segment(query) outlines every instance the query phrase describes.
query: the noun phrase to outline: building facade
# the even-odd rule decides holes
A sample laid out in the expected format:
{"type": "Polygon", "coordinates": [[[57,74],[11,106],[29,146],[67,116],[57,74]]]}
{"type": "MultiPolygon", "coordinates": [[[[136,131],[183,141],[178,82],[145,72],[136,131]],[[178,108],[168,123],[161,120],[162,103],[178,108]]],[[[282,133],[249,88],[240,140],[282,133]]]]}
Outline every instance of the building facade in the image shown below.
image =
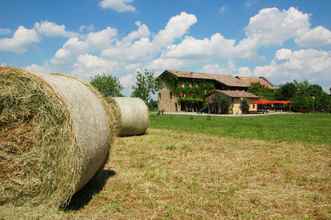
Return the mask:
{"type": "Polygon", "coordinates": [[[253,112],[258,110],[254,102],[259,98],[256,96],[248,92],[247,91],[250,85],[254,83],[262,83],[260,84],[271,89],[273,86],[267,79],[260,77],[236,77],[229,75],[199,73],[170,70],[166,70],[158,77],[160,84],[160,88],[158,100],[159,110],[162,112],[199,112],[214,113],[211,107],[214,103],[212,102],[215,96],[223,96],[228,98],[230,102],[230,106],[229,113],[236,114],[241,114],[241,104],[244,98],[249,103],[249,111],[253,112]]]}

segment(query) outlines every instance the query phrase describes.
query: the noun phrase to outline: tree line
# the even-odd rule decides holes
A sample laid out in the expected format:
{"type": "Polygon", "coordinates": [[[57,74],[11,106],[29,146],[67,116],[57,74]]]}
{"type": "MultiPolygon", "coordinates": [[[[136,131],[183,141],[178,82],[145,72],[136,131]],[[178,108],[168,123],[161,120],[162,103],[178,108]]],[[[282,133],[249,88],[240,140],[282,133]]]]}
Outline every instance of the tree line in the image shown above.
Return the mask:
{"type": "MultiPolygon", "coordinates": [[[[293,111],[300,112],[331,112],[331,96],[325,92],[321,86],[316,84],[312,84],[307,81],[297,82],[299,81],[293,81],[282,85],[277,88],[271,88],[263,87],[260,83],[253,84],[249,87],[248,91],[262,98],[269,100],[287,100],[291,101],[291,107],[293,111]]],[[[143,71],[137,72],[136,78],[136,82],[132,89],[131,97],[139,97],[146,103],[151,110],[157,110],[157,101],[156,96],[159,90],[159,83],[157,79],[151,71],[145,70],[143,71]]],[[[91,80],[91,84],[101,92],[105,96],[109,96],[118,97],[123,96],[123,88],[120,83],[119,79],[114,76],[107,74],[98,74],[91,80]]]]}
{"type": "Polygon", "coordinates": [[[299,81],[292,81],[294,82],[289,82],[282,85],[277,88],[272,89],[261,86],[259,83],[254,84],[247,90],[250,92],[262,98],[269,100],[287,100],[291,101],[291,107],[292,111],[299,112],[331,112],[331,96],[325,92],[321,86],[316,84],[312,84],[307,81],[297,82],[299,81]]]}

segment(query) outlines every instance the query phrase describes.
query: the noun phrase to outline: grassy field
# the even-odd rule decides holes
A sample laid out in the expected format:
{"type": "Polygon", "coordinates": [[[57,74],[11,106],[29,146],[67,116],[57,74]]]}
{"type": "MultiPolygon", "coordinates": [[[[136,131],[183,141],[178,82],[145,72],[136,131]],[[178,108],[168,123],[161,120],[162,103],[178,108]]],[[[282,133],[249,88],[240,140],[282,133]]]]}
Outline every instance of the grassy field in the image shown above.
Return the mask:
{"type": "Polygon", "coordinates": [[[127,138],[118,138],[112,148],[111,159],[104,170],[87,185],[84,190],[77,194],[67,211],[58,211],[45,208],[15,209],[8,207],[0,207],[0,219],[72,219],[331,219],[331,155],[330,138],[326,135],[330,130],[330,120],[328,115],[301,115],[299,116],[283,116],[248,119],[236,118],[219,118],[215,119],[174,117],[151,117],[151,127],[147,135],[127,138]],[[236,128],[240,138],[230,132],[230,128],[236,128]],[[264,130],[270,128],[275,129],[273,133],[264,130]],[[254,134],[253,130],[265,134],[254,134]],[[294,139],[287,131],[295,134],[294,139]],[[308,132],[317,128],[318,132],[308,132]],[[210,136],[206,130],[212,131],[210,136]],[[329,128],[328,132],[323,130],[329,128]]]}
{"type": "Polygon", "coordinates": [[[325,144],[331,144],[331,114],[309,114],[287,115],[259,116],[261,117],[208,117],[176,116],[156,116],[155,114],[151,116],[151,128],[178,130],[219,136],[262,140],[294,142],[325,144]]]}

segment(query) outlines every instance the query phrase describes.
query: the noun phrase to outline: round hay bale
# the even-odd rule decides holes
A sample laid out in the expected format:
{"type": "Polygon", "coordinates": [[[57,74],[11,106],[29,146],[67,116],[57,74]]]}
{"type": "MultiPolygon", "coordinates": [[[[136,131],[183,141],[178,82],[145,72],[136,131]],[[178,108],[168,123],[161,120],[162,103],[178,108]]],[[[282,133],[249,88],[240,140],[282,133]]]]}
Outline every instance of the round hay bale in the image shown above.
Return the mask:
{"type": "Polygon", "coordinates": [[[59,75],[46,75],[34,74],[21,70],[10,68],[0,67],[0,205],[9,203],[17,206],[26,205],[37,205],[44,204],[58,207],[67,205],[74,193],[81,189],[104,165],[107,160],[112,136],[111,125],[114,119],[109,112],[103,99],[87,85],[76,79],[59,75]]]}
{"type": "Polygon", "coordinates": [[[117,113],[119,118],[117,122],[117,133],[119,136],[123,136],[144,135],[149,125],[149,113],[148,108],[144,101],[139,98],[123,97],[116,97],[108,99],[112,108],[116,108],[117,113]]]}

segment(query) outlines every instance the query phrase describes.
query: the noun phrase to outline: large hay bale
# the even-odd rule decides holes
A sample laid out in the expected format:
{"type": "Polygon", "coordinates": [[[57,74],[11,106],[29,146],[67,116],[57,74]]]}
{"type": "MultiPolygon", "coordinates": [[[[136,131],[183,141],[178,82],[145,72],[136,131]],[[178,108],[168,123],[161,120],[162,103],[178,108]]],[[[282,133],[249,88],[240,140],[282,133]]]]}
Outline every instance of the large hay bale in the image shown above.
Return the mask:
{"type": "Polygon", "coordinates": [[[55,206],[66,205],[75,192],[81,189],[104,165],[107,160],[111,139],[111,124],[113,120],[106,105],[97,93],[79,80],[61,75],[46,75],[34,74],[18,69],[0,67],[0,205],[8,203],[16,205],[36,205],[43,204],[55,206]]]}
{"type": "Polygon", "coordinates": [[[116,97],[108,99],[108,101],[112,107],[117,109],[118,116],[117,127],[117,132],[119,136],[123,136],[144,135],[149,125],[149,115],[148,108],[144,101],[139,98],[123,97],[116,97]]]}

